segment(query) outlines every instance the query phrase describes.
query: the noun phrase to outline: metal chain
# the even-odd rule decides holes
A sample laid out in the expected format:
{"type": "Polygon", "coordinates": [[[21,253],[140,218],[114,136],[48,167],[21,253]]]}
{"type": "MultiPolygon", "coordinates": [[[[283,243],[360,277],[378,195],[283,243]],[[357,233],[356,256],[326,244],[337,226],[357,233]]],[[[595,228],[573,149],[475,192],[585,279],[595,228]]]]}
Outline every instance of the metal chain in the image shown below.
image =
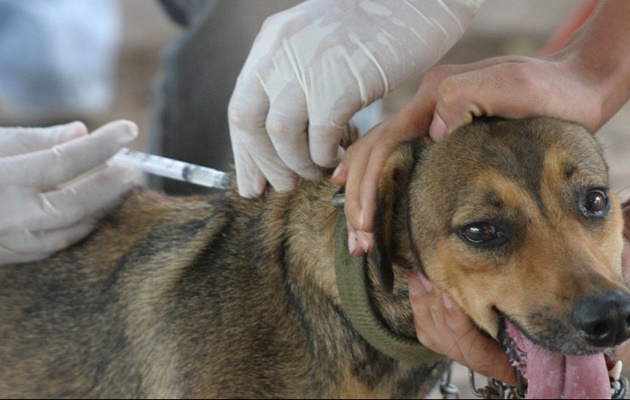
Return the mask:
{"type": "Polygon", "coordinates": [[[475,374],[473,370],[469,369],[469,383],[471,391],[476,397],[488,399],[501,399],[505,398],[512,399],[524,399],[526,390],[524,386],[521,374],[517,372],[518,387],[514,387],[492,378],[487,378],[487,385],[482,388],[477,388],[475,381],[475,374]]]}
{"type": "MultiPolygon", "coordinates": [[[[526,389],[523,383],[522,375],[517,372],[518,387],[508,385],[492,378],[488,378],[486,387],[480,388],[477,387],[475,381],[475,375],[474,371],[469,369],[469,382],[472,393],[478,398],[493,399],[501,399],[505,398],[512,399],[524,399],[526,394],[526,389]]],[[[624,376],[620,376],[618,381],[611,382],[611,399],[623,399],[627,393],[628,381],[624,376]]],[[[448,377],[448,383],[453,386],[450,382],[450,374],[448,377]]],[[[444,392],[441,393],[445,396],[444,392]]]]}
{"type": "Polygon", "coordinates": [[[612,391],[611,398],[614,399],[624,399],[627,391],[628,384],[628,380],[623,376],[620,376],[618,381],[614,382],[612,382],[612,391]]]}
{"type": "Polygon", "coordinates": [[[459,399],[460,395],[458,387],[451,382],[452,376],[452,364],[447,368],[442,377],[440,384],[440,390],[443,399],[459,399]]]}

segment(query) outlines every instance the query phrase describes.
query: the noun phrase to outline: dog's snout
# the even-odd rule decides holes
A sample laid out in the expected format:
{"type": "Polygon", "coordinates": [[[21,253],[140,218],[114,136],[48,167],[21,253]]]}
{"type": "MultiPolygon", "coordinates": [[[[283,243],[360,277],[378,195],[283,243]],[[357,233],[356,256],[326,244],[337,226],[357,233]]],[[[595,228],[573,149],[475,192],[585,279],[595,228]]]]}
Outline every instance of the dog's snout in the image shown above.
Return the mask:
{"type": "Polygon", "coordinates": [[[572,314],[573,324],[577,328],[579,333],[591,344],[598,347],[610,347],[618,345],[630,337],[630,294],[622,290],[617,289],[615,290],[584,298],[574,306],[572,314]]]}

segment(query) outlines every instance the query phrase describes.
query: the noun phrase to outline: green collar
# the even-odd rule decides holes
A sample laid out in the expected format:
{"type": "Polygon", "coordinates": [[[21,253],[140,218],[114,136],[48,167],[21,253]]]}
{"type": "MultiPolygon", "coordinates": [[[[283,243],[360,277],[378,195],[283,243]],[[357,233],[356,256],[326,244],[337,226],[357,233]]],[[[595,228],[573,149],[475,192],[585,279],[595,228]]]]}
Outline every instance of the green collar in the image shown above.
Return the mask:
{"type": "Polygon", "coordinates": [[[391,332],[379,318],[371,306],[367,286],[367,262],[366,257],[354,257],[347,251],[347,228],[345,214],[340,209],[336,227],[335,242],[335,265],[337,285],[345,313],[351,322],[353,326],[368,343],[381,352],[397,360],[415,363],[433,363],[445,360],[445,357],[430,350],[416,340],[398,336],[391,332]]]}

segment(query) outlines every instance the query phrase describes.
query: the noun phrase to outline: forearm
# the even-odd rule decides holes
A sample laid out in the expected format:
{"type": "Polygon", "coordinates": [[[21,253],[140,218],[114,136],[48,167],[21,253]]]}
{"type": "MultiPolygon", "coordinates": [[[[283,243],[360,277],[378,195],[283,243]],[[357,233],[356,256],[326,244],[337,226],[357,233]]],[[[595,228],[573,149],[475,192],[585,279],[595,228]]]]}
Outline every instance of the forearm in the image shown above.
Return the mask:
{"type": "Polygon", "coordinates": [[[630,45],[630,26],[627,22],[630,18],[630,2],[622,0],[606,0],[600,4],[591,18],[586,23],[573,37],[566,47],[551,58],[557,60],[566,65],[568,70],[578,75],[593,88],[593,93],[597,95],[597,99],[583,99],[587,101],[597,101],[600,105],[599,121],[596,127],[600,127],[608,121],[630,98],[630,45]]]}

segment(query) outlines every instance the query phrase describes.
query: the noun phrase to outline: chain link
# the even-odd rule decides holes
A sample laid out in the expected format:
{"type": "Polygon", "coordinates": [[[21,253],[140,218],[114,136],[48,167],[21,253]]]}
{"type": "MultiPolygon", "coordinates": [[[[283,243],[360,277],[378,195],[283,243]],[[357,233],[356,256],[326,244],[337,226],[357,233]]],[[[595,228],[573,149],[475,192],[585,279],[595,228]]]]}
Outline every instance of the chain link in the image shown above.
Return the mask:
{"type": "Polygon", "coordinates": [[[612,393],[611,398],[614,399],[624,399],[627,391],[628,381],[624,376],[620,376],[618,381],[616,381],[620,384],[616,388],[613,381],[612,393]]]}
{"type": "Polygon", "coordinates": [[[476,387],[475,374],[473,370],[469,369],[469,383],[471,391],[477,397],[487,399],[501,399],[505,398],[512,399],[524,399],[526,391],[521,374],[517,370],[518,387],[511,386],[492,378],[487,378],[487,383],[485,387],[476,387]]]}
{"type": "Polygon", "coordinates": [[[442,377],[440,384],[440,390],[443,399],[460,399],[460,395],[458,387],[451,382],[452,376],[452,364],[447,368],[442,377]]]}
{"type": "MultiPolygon", "coordinates": [[[[477,388],[475,380],[475,375],[474,371],[469,369],[469,384],[472,392],[477,398],[494,399],[521,399],[525,398],[526,392],[526,387],[524,386],[522,374],[517,372],[518,387],[511,386],[491,378],[487,378],[487,386],[477,388]]],[[[617,382],[612,382],[611,393],[611,399],[624,399],[627,392],[628,380],[622,375],[617,382]]],[[[448,385],[453,386],[450,382],[450,369],[449,367],[448,385]]],[[[445,396],[444,392],[441,393],[445,396]]],[[[442,397],[446,399],[447,397],[442,397]]]]}

